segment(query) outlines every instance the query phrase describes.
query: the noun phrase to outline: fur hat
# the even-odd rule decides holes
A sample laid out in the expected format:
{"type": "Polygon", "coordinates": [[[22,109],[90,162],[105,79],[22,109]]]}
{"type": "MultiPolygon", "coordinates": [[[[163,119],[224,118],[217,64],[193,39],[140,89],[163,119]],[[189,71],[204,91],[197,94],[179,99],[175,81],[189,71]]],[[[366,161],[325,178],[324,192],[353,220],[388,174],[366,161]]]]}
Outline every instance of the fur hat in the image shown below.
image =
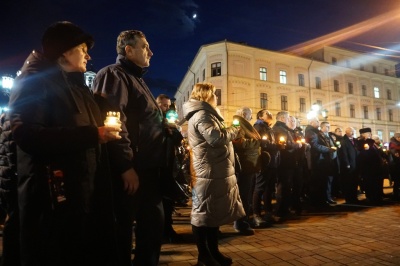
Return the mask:
{"type": "Polygon", "coordinates": [[[361,134],[369,132],[371,133],[371,131],[372,133],[371,128],[363,128],[359,130],[360,135],[361,134]]]}
{"type": "Polygon", "coordinates": [[[52,61],[54,61],[60,57],[63,53],[76,46],[82,43],[86,43],[89,50],[94,46],[94,40],[92,36],[85,32],[80,28],[72,23],[67,21],[63,21],[61,22],[57,22],[48,27],[44,33],[42,39],[42,47],[45,57],[52,61]]]}

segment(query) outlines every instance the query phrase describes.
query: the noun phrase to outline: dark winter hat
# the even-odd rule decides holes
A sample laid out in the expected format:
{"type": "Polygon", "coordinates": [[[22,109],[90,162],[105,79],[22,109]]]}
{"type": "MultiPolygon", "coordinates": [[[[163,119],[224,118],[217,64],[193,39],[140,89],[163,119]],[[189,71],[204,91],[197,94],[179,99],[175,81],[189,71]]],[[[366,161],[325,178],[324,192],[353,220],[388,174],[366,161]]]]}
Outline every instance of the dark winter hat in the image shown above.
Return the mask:
{"type": "Polygon", "coordinates": [[[50,60],[53,61],[60,57],[63,53],[76,46],[82,43],[87,43],[88,49],[92,48],[94,44],[94,40],[92,36],[85,32],[80,28],[72,23],[67,21],[63,21],[61,22],[57,22],[48,27],[44,33],[42,39],[42,47],[44,55],[50,60]]]}
{"type": "Polygon", "coordinates": [[[363,128],[359,130],[360,135],[361,134],[369,132],[373,132],[371,130],[371,128],[363,128]]]}

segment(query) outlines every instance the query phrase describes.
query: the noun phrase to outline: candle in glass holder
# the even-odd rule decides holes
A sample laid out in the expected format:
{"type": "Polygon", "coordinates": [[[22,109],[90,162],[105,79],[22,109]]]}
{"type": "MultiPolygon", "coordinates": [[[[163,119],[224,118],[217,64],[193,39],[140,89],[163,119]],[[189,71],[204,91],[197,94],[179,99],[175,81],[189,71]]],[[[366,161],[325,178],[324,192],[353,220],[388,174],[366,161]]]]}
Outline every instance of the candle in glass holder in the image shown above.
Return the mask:
{"type": "Polygon", "coordinates": [[[263,136],[262,137],[263,140],[267,140],[267,136],[265,135],[263,136]]]}
{"type": "Polygon", "coordinates": [[[279,139],[279,144],[284,144],[285,143],[285,139],[282,135],[279,139]]]}
{"type": "Polygon", "coordinates": [[[301,143],[305,143],[305,139],[303,137],[301,140],[301,143]]]}
{"type": "MultiPolygon", "coordinates": [[[[109,111],[111,112],[107,112],[107,115],[105,120],[104,123],[105,126],[114,127],[121,127],[120,114],[119,112],[115,112],[109,111]]],[[[115,135],[115,136],[119,136],[119,132],[117,131],[112,131],[111,133],[115,135]]]]}
{"type": "Polygon", "coordinates": [[[369,150],[369,146],[366,142],[363,147],[364,147],[365,150],[369,150]]]}
{"type": "Polygon", "coordinates": [[[232,123],[234,124],[232,125],[236,127],[240,125],[240,123],[238,119],[234,119],[232,123]]]}

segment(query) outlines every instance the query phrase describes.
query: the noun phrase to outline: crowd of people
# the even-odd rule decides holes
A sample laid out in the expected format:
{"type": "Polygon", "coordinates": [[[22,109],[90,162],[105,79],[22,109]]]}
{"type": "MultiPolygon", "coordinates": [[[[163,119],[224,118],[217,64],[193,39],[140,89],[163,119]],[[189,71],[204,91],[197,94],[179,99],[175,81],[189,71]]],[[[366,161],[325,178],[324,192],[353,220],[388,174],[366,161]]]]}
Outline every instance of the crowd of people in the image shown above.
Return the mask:
{"type": "Polygon", "coordinates": [[[233,222],[235,230],[244,235],[254,235],[254,228],[267,227],[302,213],[305,200],[319,209],[336,204],[335,197],[342,194],[348,204],[358,203],[357,194],[364,190],[370,204],[380,204],[383,196],[383,177],[390,176],[393,183],[393,199],[400,199],[400,132],[394,135],[387,150],[384,150],[379,139],[371,136],[371,128],[360,129],[360,137],[356,139],[354,128],[346,128],[344,136],[340,127],[331,132],[329,122],[311,119],[303,132],[300,121],[285,111],[278,112],[275,117],[266,109],[258,110],[256,122],[252,125],[252,109],[241,107],[233,118],[234,123],[228,128],[217,106],[216,87],[208,82],[195,84],[189,99],[183,106],[184,119],[188,122],[187,139],[183,139],[178,124],[166,120],[167,111],[173,105],[167,95],[153,96],[143,79],[153,54],[143,32],[136,30],[121,31],[116,40],[117,62],[105,67],[97,73],[92,90],[85,84],[83,74],[90,59],[88,52],[94,45],[93,37],[73,23],[64,21],[48,26],[42,37],[42,51],[33,51],[26,60],[11,92],[9,104],[10,111],[1,116],[0,157],[0,202],[8,217],[4,225],[2,265],[58,265],[62,266],[81,265],[158,265],[162,242],[180,241],[171,224],[175,204],[185,202],[188,196],[182,183],[187,182],[191,188],[192,206],[191,219],[192,231],[198,251],[198,265],[232,265],[232,259],[221,253],[218,246],[219,227],[233,222]],[[182,172],[186,162],[190,162],[190,179],[186,178],[182,172]],[[183,141],[190,146],[190,155],[182,147],[183,141]],[[135,237],[133,262],[132,257],[133,233],[135,237]]]}

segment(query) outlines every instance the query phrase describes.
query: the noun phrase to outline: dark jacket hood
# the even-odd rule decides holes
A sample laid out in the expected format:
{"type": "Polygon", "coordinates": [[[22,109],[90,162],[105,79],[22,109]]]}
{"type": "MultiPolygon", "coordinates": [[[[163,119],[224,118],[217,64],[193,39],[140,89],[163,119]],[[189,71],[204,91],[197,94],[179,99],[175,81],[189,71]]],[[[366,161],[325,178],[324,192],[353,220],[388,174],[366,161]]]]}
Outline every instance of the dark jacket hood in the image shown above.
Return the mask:
{"type": "Polygon", "coordinates": [[[212,107],[209,103],[192,99],[189,100],[189,101],[183,104],[183,115],[186,120],[188,120],[197,112],[201,110],[205,110],[212,113],[214,115],[221,121],[224,121],[223,117],[218,113],[216,109],[212,107]]]}

